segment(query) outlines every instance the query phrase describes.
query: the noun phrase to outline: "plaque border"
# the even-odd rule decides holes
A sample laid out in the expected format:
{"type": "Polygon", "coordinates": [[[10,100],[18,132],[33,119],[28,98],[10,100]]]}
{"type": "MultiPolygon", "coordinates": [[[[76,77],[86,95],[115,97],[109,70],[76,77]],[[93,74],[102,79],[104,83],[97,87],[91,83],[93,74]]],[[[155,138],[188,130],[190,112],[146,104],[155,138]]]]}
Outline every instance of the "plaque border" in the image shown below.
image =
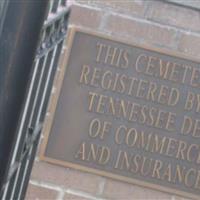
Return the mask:
{"type": "Polygon", "coordinates": [[[56,90],[51,96],[50,101],[48,107],[48,111],[50,114],[46,116],[46,117],[42,134],[45,137],[41,143],[39,151],[39,158],[41,161],[45,161],[50,163],[83,171],[84,172],[91,173],[109,178],[144,187],[173,195],[176,195],[197,200],[199,200],[199,196],[188,192],[184,192],[180,190],[170,188],[166,186],[161,186],[157,184],[147,182],[139,180],[134,178],[130,178],[101,170],[95,169],[78,164],[70,163],[72,162],[63,161],[55,159],[45,156],[45,152],[48,142],[49,135],[52,127],[55,113],[58,101],[61,91],[62,85],[67,68],[68,62],[70,56],[75,35],[78,32],[87,34],[116,42],[124,43],[123,44],[140,48],[147,50],[156,52],[190,61],[199,63],[200,60],[195,57],[186,55],[185,53],[181,53],[174,50],[165,50],[161,48],[153,47],[148,45],[144,45],[138,44],[133,42],[129,43],[126,40],[120,39],[115,36],[106,35],[106,33],[102,33],[85,28],[79,27],[80,26],[71,25],[68,31],[69,31],[68,35],[66,38],[63,51],[59,60],[59,65],[60,67],[57,73],[54,82],[55,87],[56,85],[56,90]]]}

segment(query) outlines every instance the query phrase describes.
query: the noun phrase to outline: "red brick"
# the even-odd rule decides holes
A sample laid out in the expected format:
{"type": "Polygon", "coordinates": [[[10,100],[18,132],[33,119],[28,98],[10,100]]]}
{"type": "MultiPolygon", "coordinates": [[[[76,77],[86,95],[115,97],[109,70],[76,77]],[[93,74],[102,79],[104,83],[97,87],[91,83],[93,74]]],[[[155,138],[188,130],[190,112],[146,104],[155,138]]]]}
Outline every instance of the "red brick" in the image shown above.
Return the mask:
{"type": "Polygon", "coordinates": [[[144,15],[146,9],[146,5],[147,1],[139,0],[135,1],[123,0],[94,0],[90,1],[84,0],[75,0],[78,2],[82,4],[87,4],[89,5],[98,7],[104,9],[111,10],[115,12],[123,13],[131,15],[135,15],[142,16],[144,15]]]}
{"type": "Polygon", "coordinates": [[[34,200],[38,199],[43,200],[54,200],[56,199],[58,194],[57,191],[48,189],[41,187],[30,184],[29,185],[26,196],[26,198],[24,199],[29,200],[34,200]]]}
{"type": "Polygon", "coordinates": [[[104,197],[117,200],[122,200],[120,199],[127,200],[131,200],[135,199],[140,200],[170,200],[172,199],[172,195],[157,191],[149,189],[144,187],[140,187],[135,185],[125,183],[117,181],[109,180],[106,181],[104,192],[104,197]]]}
{"type": "Polygon", "coordinates": [[[101,22],[102,12],[95,10],[75,5],[72,5],[71,8],[70,22],[71,24],[84,26],[92,28],[98,28],[101,22]]]}
{"type": "Polygon", "coordinates": [[[171,200],[193,200],[191,199],[177,196],[173,196],[175,197],[171,200]]]}
{"type": "Polygon", "coordinates": [[[90,200],[81,196],[78,196],[70,194],[65,194],[64,199],[65,200],[90,200]]]}
{"type": "Polygon", "coordinates": [[[78,171],[73,169],[68,169],[44,162],[35,162],[32,173],[31,177],[33,180],[42,181],[58,185],[67,188],[77,189],[86,192],[93,194],[96,194],[98,191],[98,187],[102,179],[101,177],[91,174],[83,172],[78,171]]]}
{"type": "Polygon", "coordinates": [[[190,9],[185,8],[180,6],[176,6],[172,4],[169,4],[157,1],[153,1],[151,7],[152,11],[149,13],[151,13],[149,17],[151,20],[165,24],[172,25],[177,27],[195,31],[200,31],[200,14],[198,11],[190,9]]]}
{"type": "Polygon", "coordinates": [[[170,29],[158,26],[154,24],[151,24],[147,22],[143,21],[137,21],[132,19],[120,17],[116,15],[117,16],[114,15],[110,16],[106,25],[106,30],[110,31],[113,35],[115,35],[123,37],[123,39],[127,39],[129,42],[131,38],[137,41],[141,40],[145,42],[145,43],[156,44],[160,46],[162,46],[173,47],[174,45],[176,32],[172,29],[170,29]]]}
{"type": "Polygon", "coordinates": [[[190,55],[194,57],[199,57],[200,55],[200,36],[189,34],[182,34],[180,38],[179,51],[184,52],[186,54],[190,55]]]}

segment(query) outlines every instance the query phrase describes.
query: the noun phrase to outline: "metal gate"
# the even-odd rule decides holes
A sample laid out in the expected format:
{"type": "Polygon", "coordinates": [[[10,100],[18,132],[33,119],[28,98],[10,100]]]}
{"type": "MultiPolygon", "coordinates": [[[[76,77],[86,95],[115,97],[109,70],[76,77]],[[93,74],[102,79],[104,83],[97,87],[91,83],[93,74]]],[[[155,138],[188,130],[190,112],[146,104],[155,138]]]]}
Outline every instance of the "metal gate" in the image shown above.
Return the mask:
{"type": "Polygon", "coordinates": [[[0,86],[0,113],[3,109],[0,119],[0,185],[1,192],[0,199],[11,200],[20,199],[24,199],[31,171],[40,137],[41,132],[46,112],[55,74],[57,69],[59,58],[62,51],[64,39],[66,35],[69,15],[69,11],[66,0],[54,0],[49,2],[45,0],[39,1],[26,1],[2,0],[0,7],[1,20],[4,16],[4,21],[0,23],[0,32],[1,36],[0,47],[3,61],[0,61],[0,73],[4,72],[4,76],[0,75],[0,85],[2,82],[4,86],[0,86]],[[32,56],[28,55],[28,50],[32,43],[32,50],[37,47],[37,53],[32,56]],[[9,40],[8,35],[10,29],[14,34],[14,38],[9,40]],[[11,14],[20,18],[17,25],[17,19],[10,19],[11,14]],[[20,96],[22,88],[26,90],[24,98],[20,96]],[[13,59],[11,63],[7,63],[8,58],[13,59]],[[3,47],[6,48],[7,53],[3,52],[3,47]],[[36,36],[40,31],[40,39],[36,36]],[[2,72],[3,64],[6,68],[2,72]],[[31,69],[29,75],[27,67],[31,69]],[[10,49],[8,49],[8,39],[9,41],[10,49]],[[24,71],[20,69],[24,66],[24,71]],[[15,29],[9,26],[17,27],[15,29]],[[8,82],[12,79],[12,83],[8,82]],[[15,20],[12,22],[8,20],[15,20]],[[20,43],[21,47],[18,47],[20,43]],[[20,72],[15,70],[21,70],[20,72]]]}

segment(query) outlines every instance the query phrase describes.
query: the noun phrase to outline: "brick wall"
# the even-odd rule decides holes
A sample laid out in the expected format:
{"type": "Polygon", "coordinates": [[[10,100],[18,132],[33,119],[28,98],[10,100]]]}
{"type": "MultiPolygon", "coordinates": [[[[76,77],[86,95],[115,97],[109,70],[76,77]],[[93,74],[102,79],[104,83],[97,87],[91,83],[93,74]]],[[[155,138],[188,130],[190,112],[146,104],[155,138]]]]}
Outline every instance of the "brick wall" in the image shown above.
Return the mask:
{"type": "MultiPolygon", "coordinates": [[[[72,10],[70,24],[77,25],[92,30],[96,30],[126,41],[131,41],[137,44],[143,44],[158,48],[177,51],[195,58],[200,55],[200,12],[184,7],[174,5],[157,0],[88,0],[70,0],[72,10]]],[[[43,162],[36,158],[27,194],[26,199],[53,199],[66,200],[107,199],[134,200],[138,199],[153,200],[187,200],[185,198],[125,183],[83,172],[73,169],[65,168],[43,162]]],[[[56,78],[59,79],[59,72],[56,78]]],[[[49,115],[52,113],[48,113],[47,120],[49,115]]]]}

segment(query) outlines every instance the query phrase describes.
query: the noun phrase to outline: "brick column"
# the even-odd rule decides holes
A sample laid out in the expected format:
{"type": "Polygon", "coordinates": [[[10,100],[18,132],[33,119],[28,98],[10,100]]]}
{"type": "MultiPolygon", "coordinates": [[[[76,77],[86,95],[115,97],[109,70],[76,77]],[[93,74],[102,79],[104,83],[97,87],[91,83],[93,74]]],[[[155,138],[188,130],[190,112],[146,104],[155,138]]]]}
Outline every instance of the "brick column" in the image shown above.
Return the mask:
{"type": "MultiPolygon", "coordinates": [[[[157,0],[147,0],[149,1],[139,0],[131,1],[123,0],[75,0],[70,2],[72,5],[72,11],[70,21],[70,25],[76,25],[83,28],[107,34],[113,36],[122,40],[138,44],[144,44],[153,47],[181,52],[195,58],[200,55],[200,13],[189,8],[183,7],[157,0]]],[[[106,178],[72,169],[61,167],[43,162],[37,159],[35,163],[29,188],[27,195],[27,199],[54,199],[67,200],[71,199],[75,200],[96,199],[96,200],[105,199],[134,200],[138,199],[153,200],[186,200],[185,198],[154,190],[106,178]]],[[[59,79],[59,75],[56,77],[59,79]]]]}

